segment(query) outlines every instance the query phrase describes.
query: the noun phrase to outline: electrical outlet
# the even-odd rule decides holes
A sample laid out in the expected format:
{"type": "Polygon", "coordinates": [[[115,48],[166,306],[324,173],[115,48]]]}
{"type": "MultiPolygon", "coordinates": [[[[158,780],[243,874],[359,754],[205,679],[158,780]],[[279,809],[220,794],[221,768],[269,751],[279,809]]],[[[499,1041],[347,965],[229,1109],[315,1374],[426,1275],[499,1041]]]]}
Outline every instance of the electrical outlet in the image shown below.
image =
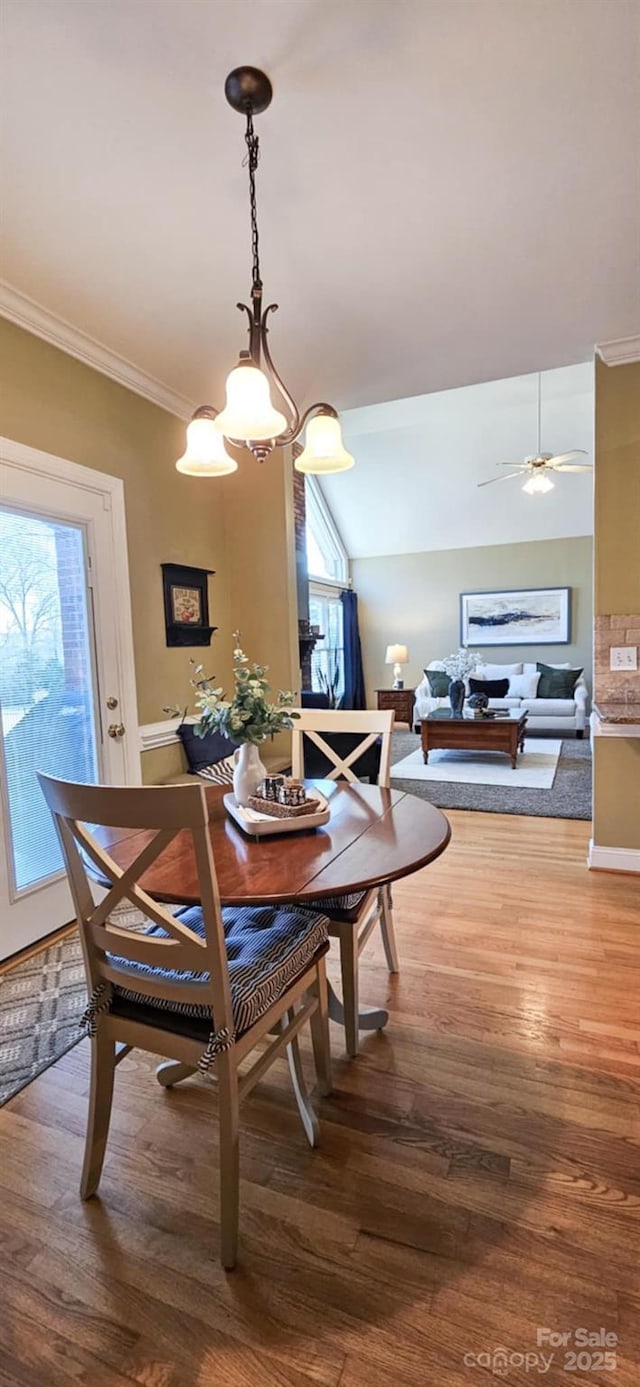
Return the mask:
{"type": "Polygon", "coordinates": [[[638,652],[636,646],[610,647],[610,669],[619,671],[626,670],[637,670],[638,666],[637,659],[638,652]]]}

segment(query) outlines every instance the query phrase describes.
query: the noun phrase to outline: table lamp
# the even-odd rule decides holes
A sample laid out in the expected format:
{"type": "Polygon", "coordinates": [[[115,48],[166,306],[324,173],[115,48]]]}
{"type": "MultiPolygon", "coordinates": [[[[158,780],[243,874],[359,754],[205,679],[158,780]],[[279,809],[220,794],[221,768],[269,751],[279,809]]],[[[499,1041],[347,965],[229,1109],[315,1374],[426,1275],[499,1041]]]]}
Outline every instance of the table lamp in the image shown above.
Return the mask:
{"type": "Polygon", "coordinates": [[[402,665],[408,663],[409,658],[408,649],[405,645],[399,644],[388,645],[386,652],[385,663],[393,665],[393,672],[394,678],[393,689],[404,689],[404,682],[402,678],[402,665]]]}

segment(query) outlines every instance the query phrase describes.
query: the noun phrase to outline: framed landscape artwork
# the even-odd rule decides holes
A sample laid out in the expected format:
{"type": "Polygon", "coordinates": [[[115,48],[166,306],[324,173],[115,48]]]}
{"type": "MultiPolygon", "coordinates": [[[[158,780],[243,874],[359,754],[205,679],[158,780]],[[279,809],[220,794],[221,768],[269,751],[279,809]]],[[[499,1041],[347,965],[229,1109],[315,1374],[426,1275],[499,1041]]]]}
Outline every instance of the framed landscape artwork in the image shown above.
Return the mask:
{"type": "Polygon", "coordinates": [[[570,639],[570,587],[561,587],[466,593],[460,594],[461,645],[467,647],[557,644],[567,644],[570,639]]]}

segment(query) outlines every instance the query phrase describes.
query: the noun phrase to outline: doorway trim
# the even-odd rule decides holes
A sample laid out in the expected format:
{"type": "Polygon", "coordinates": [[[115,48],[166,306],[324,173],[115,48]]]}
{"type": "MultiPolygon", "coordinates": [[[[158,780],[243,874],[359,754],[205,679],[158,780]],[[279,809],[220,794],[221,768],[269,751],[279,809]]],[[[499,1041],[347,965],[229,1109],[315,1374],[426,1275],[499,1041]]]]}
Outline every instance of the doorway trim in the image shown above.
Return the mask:
{"type": "Polygon", "coordinates": [[[122,479],[0,436],[0,462],[24,472],[68,482],[79,488],[92,492],[102,497],[103,509],[111,515],[110,527],[112,571],[118,615],[116,635],[117,660],[123,721],[132,734],[122,740],[127,785],[140,785],[142,779],[131,607],[124,485],[122,479]]]}

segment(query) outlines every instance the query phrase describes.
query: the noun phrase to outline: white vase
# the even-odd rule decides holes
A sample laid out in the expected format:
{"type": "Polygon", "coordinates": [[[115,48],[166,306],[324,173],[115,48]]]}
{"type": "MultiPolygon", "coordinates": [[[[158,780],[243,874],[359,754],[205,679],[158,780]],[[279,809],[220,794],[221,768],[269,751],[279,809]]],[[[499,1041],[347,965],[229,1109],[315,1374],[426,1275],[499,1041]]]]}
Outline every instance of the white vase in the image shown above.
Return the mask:
{"type": "Polygon", "coordinates": [[[233,787],[236,803],[242,806],[247,806],[251,796],[255,795],[257,788],[267,775],[267,771],[260,757],[258,746],[248,742],[240,746],[236,755],[233,777],[233,787]]]}

